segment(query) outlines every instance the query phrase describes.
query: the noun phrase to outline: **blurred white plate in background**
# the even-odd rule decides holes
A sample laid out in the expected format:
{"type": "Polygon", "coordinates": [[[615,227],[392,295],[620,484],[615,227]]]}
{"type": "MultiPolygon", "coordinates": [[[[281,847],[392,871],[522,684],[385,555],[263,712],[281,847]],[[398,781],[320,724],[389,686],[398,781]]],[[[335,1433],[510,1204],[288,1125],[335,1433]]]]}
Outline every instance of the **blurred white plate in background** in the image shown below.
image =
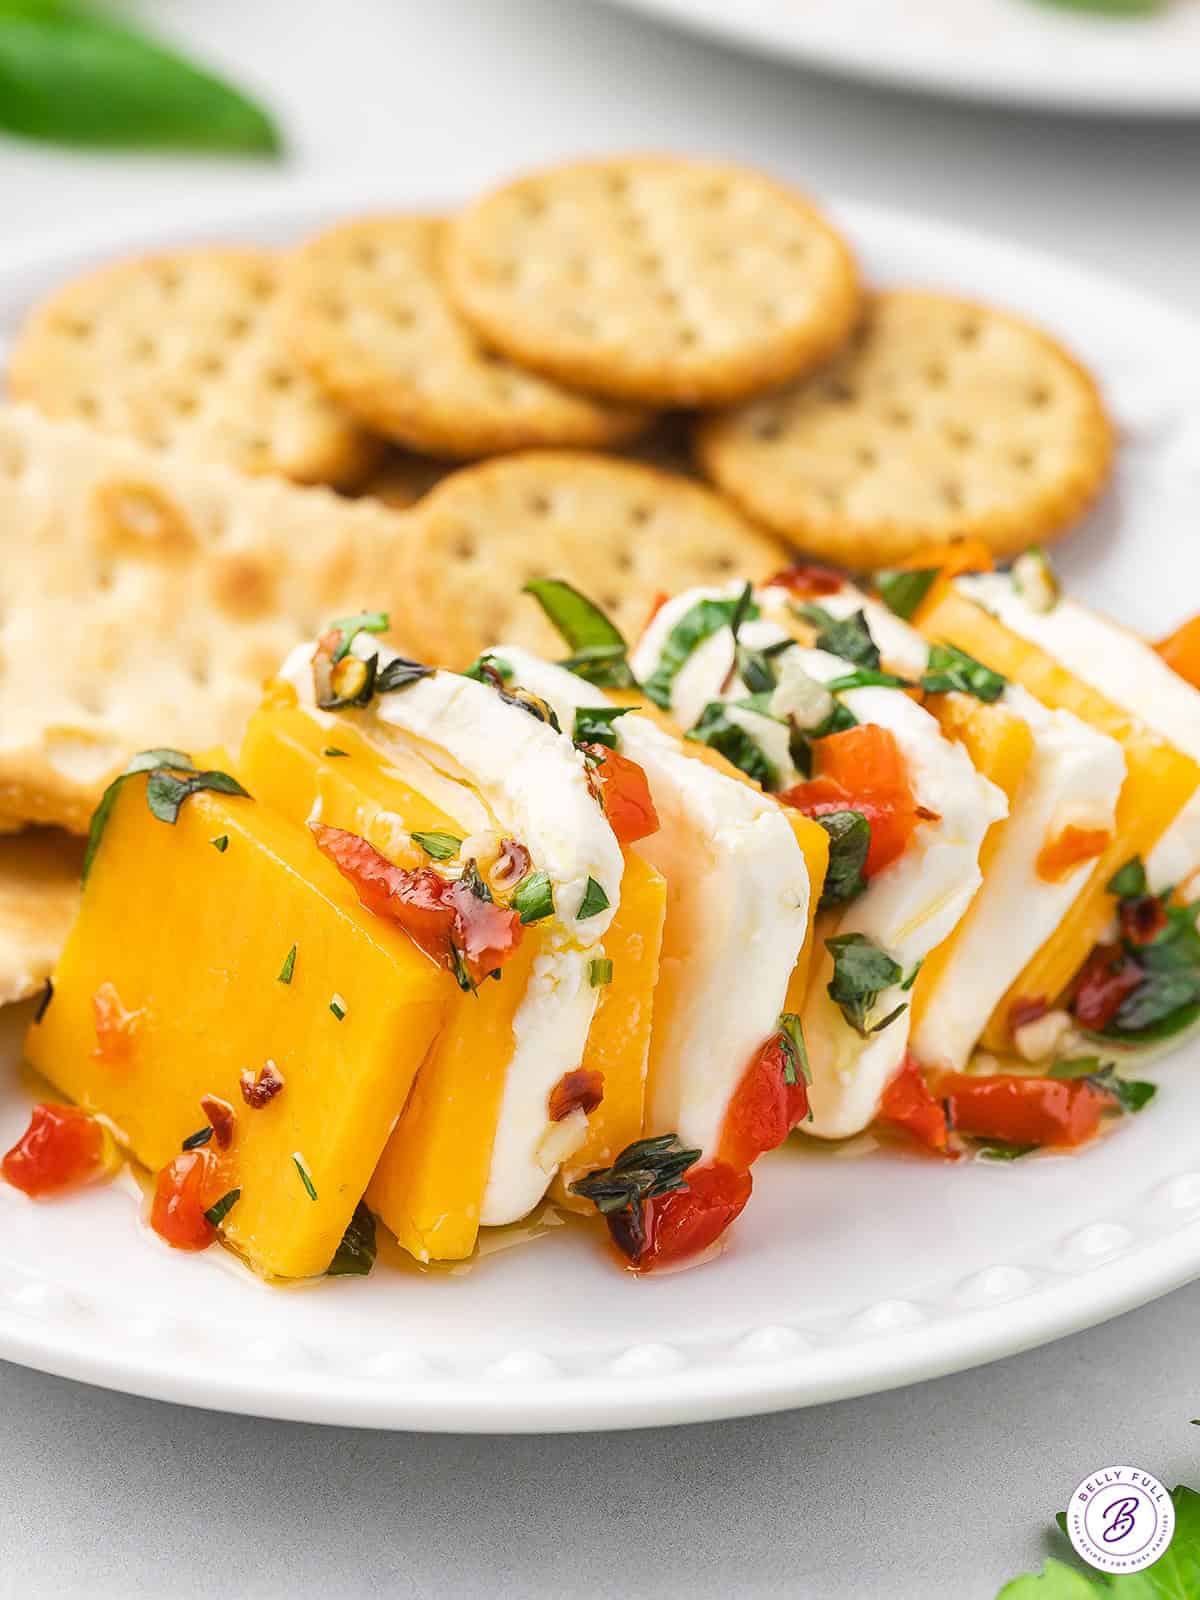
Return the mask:
{"type": "MultiPolygon", "coordinates": [[[[1134,1307],[1200,1274],[1200,1045],[1155,1066],[1161,1094],[1145,1112],[1081,1155],[999,1164],[781,1149],[756,1168],[754,1198],[723,1256],[692,1271],[640,1281],[619,1270],[594,1236],[561,1227],[458,1273],[388,1271],[279,1290],[260,1284],[217,1247],[197,1258],[172,1252],[139,1224],[137,1197],[122,1183],[40,1206],[0,1183],[0,1358],[154,1398],[249,1413],[350,1425],[458,1431],[559,1431],[701,1420],[805,1405],[937,1376],[1034,1346],[1134,1307]]],[[[834,205],[874,280],[940,285],[1035,315],[1098,370],[1125,436],[1117,487],[1089,525],[1062,550],[1062,567],[1080,593],[1148,632],[1162,634],[1200,603],[1200,323],[1041,254],[897,213],[834,205]]],[[[0,354],[26,307],[60,279],[116,255],[200,240],[294,241],[337,215],[376,206],[440,205],[448,198],[405,182],[388,190],[280,185],[217,210],[110,220],[87,234],[0,256],[0,354]]],[[[12,1143],[27,1122],[30,1098],[16,1071],[27,1007],[0,1014],[0,1151],[12,1143]]]]}
{"type": "Polygon", "coordinates": [[[1067,111],[1146,116],[1200,116],[1200,0],[1168,0],[1162,13],[1149,17],[1117,17],[1051,5],[1045,0],[608,0],[613,3],[768,55],[891,85],[966,98],[1067,111]]]}

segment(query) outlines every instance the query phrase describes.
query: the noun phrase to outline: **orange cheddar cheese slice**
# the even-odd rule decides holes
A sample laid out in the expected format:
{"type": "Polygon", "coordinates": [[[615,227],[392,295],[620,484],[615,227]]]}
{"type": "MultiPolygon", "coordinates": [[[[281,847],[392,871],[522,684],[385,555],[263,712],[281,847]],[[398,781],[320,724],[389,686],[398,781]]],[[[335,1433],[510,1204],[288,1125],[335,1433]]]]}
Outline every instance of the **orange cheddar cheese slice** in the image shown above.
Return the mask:
{"type": "Polygon", "coordinates": [[[53,1001],[27,1037],[30,1062],[70,1099],[109,1118],[135,1157],[152,1170],[163,1167],[207,1120],[200,1097],[217,1096],[234,1108],[234,1132],[227,1159],[238,1199],[221,1224],[225,1239],[260,1274],[301,1279],[327,1269],[440,1026],[451,990],[441,972],[400,930],[363,910],[353,891],[302,830],[257,800],[203,792],[186,799],[173,826],[156,819],[147,807],[145,776],[127,779],[116,799],[87,881],[79,916],[56,969],[53,1001]],[[249,1108],[239,1091],[242,1070],[258,1071],[270,1060],[283,1077],[283,1088],[264,1106],[249,1108]],[[120,1051],[98,1036],[98,994],[122,1019],[120,1051]],[[309,1174],[315,1199],[304,1184],[299,1165],[309,1174]]]}
{"type": "Polygon", "coordinates": [[[1004,1050],[1011,1042],[1008,1018],[1013,1002],[1038,999],[1050,1004],[1060,998],[1111,920],[1114,904],[1105,887],[1113,875],[1132,855],[1147,855],[1200,784],[1200,766],[1147,726],[1071,674],[1040,647],[1020,637],[976,603],[952,588],[945,588],[922,612],[919,625],[928,638],[956,646],[1027,690],[1048,708],[1068,711],[1121,744],[1128,772],[1117,803],[1115,835],[1056,931],[1018,977],[994,1013],[983,1040],[990,1049],[1004,1050]]]}

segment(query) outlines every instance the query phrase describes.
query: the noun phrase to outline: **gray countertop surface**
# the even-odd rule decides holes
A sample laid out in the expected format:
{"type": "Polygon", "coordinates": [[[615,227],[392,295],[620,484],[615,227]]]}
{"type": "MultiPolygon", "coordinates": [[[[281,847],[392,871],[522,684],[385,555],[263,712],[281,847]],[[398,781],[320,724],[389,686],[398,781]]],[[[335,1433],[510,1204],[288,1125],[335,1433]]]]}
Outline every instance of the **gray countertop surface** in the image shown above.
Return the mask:
{"type": "MultiPolygon", "coordinates": [[[[925,1385],[806,1411],[674,1430],[542,1439],[375,1434],[223,1416],[114,1395],[0,1363],[0,1595],[342,1596],[791,1595],[832,1600],[990,1600],[1004,1579],[1037,1564],[1051,1548],[1052,1517],[1086,1473],[1121,1460],[1200,1486],[1200,1387],[1195,1360],[1200,1284],[1044,1350],[925,1385]]],[[[337,7],[272,0],[158,0],[155,22],[257,88],[280,110],[292,142],[287,175],[388,175],[441,174],[451,195],[529,162],[616,147],[669,147],[716,152],[767,164],[814,190],[929,213],[1072,256],[1200,315],[1200,124],[1140,125],[1010,114],[875,92],[714,48],[597,5],[564,0],[357,0],[337,7]]],[[[0,144],[5,242],[24,243],[48,228],[193,197],[215,201],[265,179],[260,166],[87,156],[0,144]]]]}

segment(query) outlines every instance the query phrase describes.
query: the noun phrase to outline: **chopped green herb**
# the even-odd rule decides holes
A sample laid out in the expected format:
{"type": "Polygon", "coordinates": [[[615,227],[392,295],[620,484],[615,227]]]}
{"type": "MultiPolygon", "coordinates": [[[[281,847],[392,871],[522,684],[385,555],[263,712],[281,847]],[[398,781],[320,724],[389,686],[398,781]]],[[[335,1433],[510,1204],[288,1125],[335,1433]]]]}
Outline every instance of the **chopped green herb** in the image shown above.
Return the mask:
{"type": "Polygon", "coordinates": [[[547,701],[523,688],[517,687],[510,692],[502,689],[498,690],[499,698],[507,704],[522,710],[537,720],[546,724],[556,732],[562,732],[557,715],[547,701]]]}
{"type": "Polygon", "coordinates": [[[223,853],[228,849],[229,840],[228,835],[224,834],[212,838],[209,842],[219,853],[223,853]]]}
{"type": "Polygon", "coordinates": [[[616,720],[636,708],[627,706],[579,707],[575,710],[572,737],[575,744],[600,744],[615,750],[617,746],[617,737],[612,725],[616,720]]]}
{"type": "Polygon", "coordinates": [[[462,675],[476,681],[493,683],[498,678],[502,684],[511,681],[514,674],[511,665],[502,659],[488,652],[483,652],[462,675]]]}
{"type": "Polygon", "coordinates": [[[1200,1018],[1200,970],[1189,971],[1181,970],[1148,973],[1146,979],[1121,1005],[1111,1025],[1103,1031],[1103,1036],[1140,1044],[1154,1042],[1175,1036],[1200,1018]]]}
{"type": "Polygon", "coordinates": [[[594,958],[589,961],[589,982],[592,987],[602,987],[611,984],[613,976],[613,961],[609,958],[594,958]]]}
{"type": "Polygon", "coordinates": [[[119,792],[128,778],[140,773],[168,767],[175,771],[195,772],[195,766],[190,756],[183,752],[168,748],[156,748],[139,753],[132,758],[122,773],[107,786],[91,818],[82,871],[82,881],[86,883],[92,863],[119,792]]]}
{"type": "Polygon", "coordinates": [[[931,647],[927,668],[920,681],[923,689],[930,693],[939,693],[957,691],[971,695],[985,703],[993,703],[1001,697],[1007,685],[1005,678],[955,646],[947,644],[936,644],[931,647]]]}
{"type": "Polygon", "coordinates": [[[332,997],[329,1003],[329,1009],[339,1022],[345,1018],[346,1012],[346,1004],[340,994],[335,993],[332,997]]]}
{"type": "Polygon", "coordinates": [[[824,607],[810,602],[793,607],[795,614],[818,630],[815,642],[817,648],[842,658],[863,669],[875,670],[881,667],[880,652],[872,636],[864,611],[860,610],[845,618],[836,618],[824,607]]]}
{"type": "Polygon", "coordinates": [[[570,1185],[571,1192],[591,1201],[603,1216],[638,1205],[646,1199],[685,1187],[684,1174],[700,1157],[702,1151],[683,1148],[676,1134],[669,1133],[633,1142],[623,1150],[609,1168],[594,1170],[570,1185]]]}
{"type": "Polygon", "coordinates": [[[864,869],[870,846],[871,830],[868,818],[858,811],[846,810],[819,815],[813,819],[829,834],[829,862],[819,904],[821,909],[848,904],[866,889],[864,869]]]}
{"type": "Polygon", "coordinates": [[[1114,1062],[1104,1062],[1099,1056],[1057,1060],[1049,1069],[1047,1074],[1050,1078],[1072,1080],[1083,1079],[1113,1096],[1123,1112],[1134,1113],[1140,1111],[1157,1093],[1157,1085],[1142,1081],[1123,1079],[1117,1074],[1114,1062]]]}
{"type": "Polygon", "coordinates": [[[566,581],[554,578],[532,579],[524,585],[523,591],[535,599],[551,623],[562,636],[571,653],[563,665],[595,685],[613,688],[637,688],[636,681],[628,664],[628,648],[622,634],[600,608],[566,581]]]}
{"type": "Polygon", "coordinates": [[[459,881],[465,887],[478,899],[490,903],[494,903],[494,898],[488,885],[479,872],[475,858],[470,858],[464,865],[459,881]]]}
{"type": "Polygon", "coordinates": [[[922,968],[924,963],[924,957],[921,957],[914,965],[908,974],[905,976],[900,985],[902,992],[909,992],[914,986],[922,968]]]}
{"type": "Polygon", "coordinates": [[[602,885],[589,875],[579,910],[577,916],[577,920],[585,920],[595,916],[609,908],[610,901],[602,885]]]}
{"type": "Polygon", "coordinates": [[[825,943],[834,960],[834,972],[828,987],[829,996],[839,1007],[847,1023],[864,1038],[882,1031],[907,1008],[903,1003],[877,1023],[869,1024],[870,1013],[881,993],[903,979],[903,969],[869,938],[862,933],[851,933],[827,939],[825,943]]]}
{"type": "Polygon", "coordinates": [[[242,1192],[240,1188],[236,1188],[227,1192],[210,1207],[205,1210],[204,1214],[207,1221],[214,1227],[218,1227],[239,1200],[242,1192]]]}
{"type": "Polygon", "coordinates": [[[461,951],[451,942],[449,947],[450,969],[460,989],[465,993],[477,993],[477,986],[467,967],[461,951]]]}
{"type": "MultiPolygon", "coordinates": [[[[670,710],[674,679],[695,650],[710,637],[730,625],[743,601],[741,595],[735,598],[723,599],[705,598],[695,603],[670,630],[663,644],[657,665],[643,687],[649,698],[662,709],[670,710]]],[[[759,608],[752,603],[742,608],[745,617],[758,618],[759,608]]]]}
{"type": "Polygon", "coordinates": [[[378,634],[387,631],[390,625],[390,618],[388,613],[380,611],[360,613],[354,616],[334,620],[329,625],[329,631],[338,631],[342,637],[332,656],[332,663],[335,664],[344,658],[350,650],[354,640],[360,632],[378,634]]]}
{"type": "Polygon", "coordinates": [[[292,1159],[305,1189],[310,1199],[315,1202],[318,1198],[318,1194],[301,1154],[293,1151],[292,1159]]]}
{"type": "Polygon", "coordinates": [[[279,973],[277,981],[286,985],[290,985],[295,967],[297,952],[297,946],[293,944],[286,956],[282,967],[279,973]]]}
{"type": "Polygon", "coordinates": [[[906,621],[910,621],[925,598],[937,577],[939,568],[923,568],[912,570],[883,570],[875,573],[874,584],[880,597],[892,612],[906,621]]]}
{"type": "Polygon", "coordinates": [[[539,921],[554,914],[553,890],[551,880],[545,871],[537,871],[529,874],[515,887],[511,899],[512,909],[516,910],[522,923],[528,925],[539,921]]]}
{"type": "Polygon", "coordinates": [[[783,1082],[791,1087],[797,1083],[799,1074],[807,1085],[812,1083],[812,1075],[802,1028],[801,1018],[796,1013],[780,1013],[778,1026],[782,1041],[785,1060],[783,1082]]]}
{"type": "Polygon", "coordinates": [[[1122,899],[1139,897],[1147,893],[1148,885],[1145,866],[1140,855],[1135,855],[1120,868],[1107,883],[1106,891],[1110,894],[1122,899]]]}
{"type": "Polygon", "coordinates": [[[322,753],[325,758],[348,758],[348,752],[338,747],[325,747],[322,753]]]}
{"type": "Polygon", "coordinates": [[[402,657],[396,657],[376,674],[375,689],[378,694],[393,692],[434,674],[434,669],[430,667],[402,657]]]}
{"type": "Polygon", "coordinates": [[[368,1276],[374,1264],[377,1251],[375,1218],[364,1202],[360,1200],[327,1271],[328,1276],[352,1275],[368,1276]]]}
{"type": "Polygon", "coordinates": [[[182,778],[167,770],[157,768],[150,773],[147,788],[147,802],[150,810],[157,820],[173,825],[177,820],[183,802],[192,795],[204,791],[209,791],[249,798],[248,793],[238,781],[226,773],[214,770],[199,772],[194,771],[182,778]]]}
{"type": "Polygon", "coordinates": [[[365,707],[375,694],[378,671],[378,655],[374,654],[364,660],[356,656],[345,656],[334,665],[319,652],[313,663],[315,699],[319,709],[336,710],[352,707],[365,707]]]}
{"type": "Polygon", "coordinates": [[[910,689],[916,687],[911,681],[892,673],[874,669],[863,668],[846,675],[827,682],[823,685],[829,693],[835,694],[866,687],[881,687],[901,689],[910,689]]]}
{"type": "Polygon", "coordinates": [[[986,1160],[1010,1162],[1022,1158],[1038,1148],[1034,1145],[1017,1143],[1000,1140],[973,1141],[973,1146],[977,1154],[986,1160]]]}
{"type": "Polygon", "coordinates": [[[33,1020],[36,1025],[42,1021],[53,999],[54,993],[54,986],[52,978],[46,977],[34,1014],[33,1020]]]}
{"type": "Polygon", "coordinates": [[[1105,1064],[1098,1056],[1056,1060],[1048,1069],[1047,1076],[1055,1079],[1068,1080],[1089,1077],[1101,1070],[1105,1064]]]}
{"type": "Polygon", "coordinates": [[[214,1132],[212,1126],[206,1125],[183,1140],[181,1146],[182,1151],[189,1151],[204,1146],[212,1139],[214,1132]]]}
{"type": "Polygon", "coordinates": [[[462,839],[449,833],[433,831],[428,832],[414,831],[411,836],[414,842],[432,859],[442,861],[456,857],[463,843],[462,839]]]}
{"type": "Polygon", "coordinates": [[[722,701],[712,701],[705,706],[695,725],[685,735],[686,739],[716,750],[741,771],[769,791],[775,789],[779,782],[778,770],[751,733],[729,715],[729,708],[722,701]]]}
{"type": "Polygon", "coordinates": [[[769,693],[778,686],[778,675],[774,666],[775,658],[788,650],[796,648],[796,642],[788,637],[758,649],[750,648],[738,642],[735,651],[734,671],[752,694],[769,693]]]}

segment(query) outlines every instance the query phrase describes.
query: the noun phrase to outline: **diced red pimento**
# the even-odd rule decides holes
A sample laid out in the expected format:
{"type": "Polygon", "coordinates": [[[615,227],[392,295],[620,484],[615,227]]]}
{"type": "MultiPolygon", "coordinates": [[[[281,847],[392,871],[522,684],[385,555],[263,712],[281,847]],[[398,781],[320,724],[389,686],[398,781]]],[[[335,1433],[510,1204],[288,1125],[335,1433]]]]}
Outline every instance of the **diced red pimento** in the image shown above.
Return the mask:
{"type": "Polygon", "coordinates": [[[908,776],[906,762],[893,734],[879,725],[865,724],[817,740],[813,746],[814,776],[779,794],[778,799],[811,817],[849,810],[860,812],[870,822],[871,840],[863,874],[870,880],[903,854],[921,817],[908,776]]]}
{"type": "Polygon", "coordinates": [[[807,1088],[802,1074],[796,1070],[794,1053],[782,1032],[776,1032],[766,1043],[745,1071],[731,1099],[725,1115],[717,1150],[718,1160],[739,1171],[747,1171],[758,1156],[779,1146],[808,1113],[807,1088]]]}
{"type": "Polygon", "coordinates": [[[1063,1079],[1015,1074],[984,1076],[953,1073],[940,1076],[936,1084],[937,1093],[946,1102],[953,1131],[967,1136],[1029,1146],[1078,1146],[1094,1136],[1103,1117],[1113,1111],[1117,1103],[1112,1093],[1086,1078],[1063,1079]]]}
{"type": "Polygon", "coordinates": [[[604,1076],[600,1070],[592,1068],[578,1068],[563,1074],[550,1093],[548,1100],[548,1114],[551,1121],[560,1122],[578,1108],[588,1116],[602,1103],[604,1091],[604,1076]]]}
{"type": "Polygon", "coordinates": [[[753,1189],[751,1175],[720,1162],[693,1168],[686,1174],[684,1187],[644,1200],[638,1209],[619,1212],[606,1218],[613,1240],[631,1268],[640,1273],[675,1265],[708,1249],[743,1210],[753,1189]]]}
{"type": "Polygon", "coordinates": [[[225,1165],[214,1151],[207,1147],[182,1151],[158,1173],[151,1209],[150,1226],[173,1248],[196,1251],[206,1248],[216,1237],[217,1231],[205,1214],[231,1187],[225,1165]]]}
{"type": "Polygon", "coordinates": [[[766,586],[784,588],[797,597],[808,599],[839,593],[847,581],[844,575],[829,567],[815,563],[800,562],[792,565],[773,576],[766,586]]]}
{"type": "Polygon", "coordinates": [[[1112,834],[1107,828],[1088,828],[1069,823],[1056,835],[1042,846],[1036,861],[1036,873],[1044,882],[1059,883],[1081,865],[1102,855],[1112,841],[1112,834]]]}
{"type": "Polygon", "coordinates": [[[31,1196],[41,1196],[64,1191],[91,1181],[105,1169],[110,1145],[109,1135],[94,1117],[76,1106],[43,1103],[34,1106],[28,1128],[6,1154],[0,1167],[7,1182],[31,1196]]]}
{"type": "Polygon", "coordinates": [[[1167,928],[1169,920],[1166,907],[1158,895],[1144,894],[1121,899],[1118,911],[1118,921],[1122,937],[1129,945],[1140,946],[1150,944],[1167,928]]]}
{"type": "Polygon", "coordinates": [[[642,630],[643,635],[651,625],[663,607],[671,597],[668,592],[659,590],[654,596],[642,630]]]}
{"type": "Polygon", "coordinates": [[[1169,667],[1191,685],[1200,689],[1200,613],[1183,624],[1172,634],[1157,646],[1158,652],[1169,667]]]}
{"type": "Polygon", "coordinates": [[[900,1070],[888,1084],[883,1094],[879,1116],[883,1122],[902,1129],[927,1148],[940,1154],[954,1157],[957,1153],[950,1148],[949,1129],[944,1105],[932,1092],[914,1056],[908,1051],[900,1070]]]}
{"type": "Polygon", "coordinates": [[[1071,1009],[1080,1026],[1091,1032],[1102,1031],[1112,1023],[1123,1003],[1144,980],[1145,972],[1118,944],[1102,944],[1095,947],[1075,982],[1071,1009]]]}
{"type": "Polygon", "coordinates": [[[517,912],[477,895],[467,882],[446,879],[430,868],[404,869],[396,866],[358,834],[320,824],[311,825],[316,846],[330,858],[355,889],[362,904],[373,913],[397,923],[422,950],[445,969],[456,971],[456,957],[460,959],[471,982],[477,984],[505,964],[519,947],[524,930],[517,912]]]}
{"type": "Polygon", "coordinates": [[[607,819],[618,841],[623,844],[634,843],[657,832],[660,825],[647,778],[641,766],[616,751],[597,743],[584,743],[579,747],[591,764],[592,777],[607,819]]]}

